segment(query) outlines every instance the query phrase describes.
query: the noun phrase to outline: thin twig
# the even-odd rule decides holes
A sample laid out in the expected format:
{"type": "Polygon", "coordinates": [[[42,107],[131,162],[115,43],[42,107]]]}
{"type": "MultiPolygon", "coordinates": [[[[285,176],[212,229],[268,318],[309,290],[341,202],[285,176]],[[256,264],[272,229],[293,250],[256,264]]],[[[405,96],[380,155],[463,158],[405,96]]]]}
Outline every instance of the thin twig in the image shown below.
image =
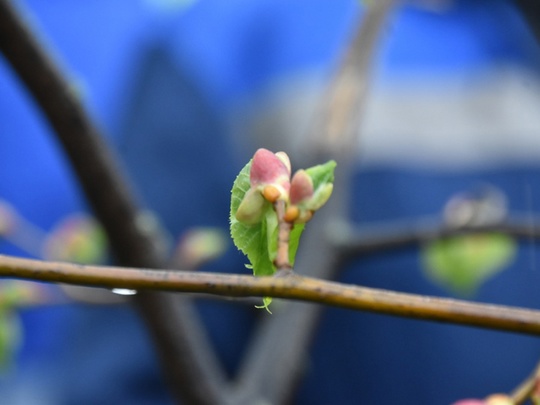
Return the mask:
{"type": "MultiPolygon", "coordinates": [[[[103,225],[116,258],[123,265],[152,268],[165,267],[166,253],[160,231],[138,208],[134,201],[133,193],[115,158],[102,140],[100,132],[87,114],[73,86],[66,80],[54,62],[9,0],[0,0],[0,49],[34,98],[49,122],[69,158],[83,190],[96,216],[103,225]]],[[[219,404],[224,388],[224,375],[190,302],[185,300],[180,304],[174,302],[168,294],[146,293],[135,296],[134,301],[153,338],[171,388],[178,402],[183,398],[194,404],[219,404]]]]}
{"type": "Polygon", "coordinates": [[[292,268],[289,258],[289,248],[290,234],[292,227],[290,223],[285,221],[285,200],[278,200],[273,204],[278,220],[278,234],[277,255],[275,261],[275,265],[278,270],[286,270],[292,268]]]}
{"type": "Polygon", "coordinates": [[[540,361],[534,369],[530,376],[526,379],[512,392],[511,397],[514,404],[517,405],[523,404],[531,395],[540,383],[540,361]]]}
{"type": "Polygon", "coordinates": [[[336,232],[330,231],[332,243],[340,250],[342,254],[350,258],[357,256],[422,244],[442,238],[467,234],[489,232],[501,233],[528,241],[540,241],[540,219],[517,213],[510,213],[507,219],[501,222],[483,225],[473,225],[458,227],[448,227],[439,216],[431,216],[423,218],[417,218],[412,222],[399,221],[382,223],[364,224],[358,230],[342,224],[336,224],[336,232]]]}
{"type": "Polygon", "coordinates": [[[327,150],[340,154],[350,155],[350,147],[355,145],[358,132],[358,128],[362,118],[370,81],[371,69],[382,29],[396,0],[379,0],[368,3],[361,21],[357,26],[350,45],[341,62],[338,70],[325,96],[321,114],[314,121],[313,132],[313,138],[327,150]]]}
{"type": "Polygon", "coordinates": [[[356,286],[295,275],[287,277],[255,277],[243,275],[228,275],[220,273],[192,272],[181,272],[174,270],[160,270],[102,266],[90,266],[58,262],[50,262],[0,255],[0,275],[5,277],[111,288],[125,288],[137,290],[156,290],[213,294],[228,296],[268,296],[306,301],[352,309],[368,311],[419,319],[432,320],[536,335],[540,335],[540,311],[496,305],[475,303],[460,300],[431,297],[356,286]]]}

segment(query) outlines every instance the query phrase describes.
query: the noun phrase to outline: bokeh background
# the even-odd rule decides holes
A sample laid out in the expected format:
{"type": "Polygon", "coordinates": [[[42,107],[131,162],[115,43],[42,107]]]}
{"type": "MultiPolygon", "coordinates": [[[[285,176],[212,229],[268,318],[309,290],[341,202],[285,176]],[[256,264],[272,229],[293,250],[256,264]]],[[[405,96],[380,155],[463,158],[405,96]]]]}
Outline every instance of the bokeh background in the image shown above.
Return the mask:
{"type": "MultiPolygon", "coordinates": [[[[192,227],[205,226],[228,230],[229,190],[237,173],[257,147],[290,150],[292,156],[301,149],[316,105],[363,8],[355,0],[118,0],[114,1],[22,0],[17,2],[61,65],[128,170],[142,202],[156,214],[174,240],[192,227]]],[[[357,165],[351,188],[351,220],[360,227],[393,221],[414,221],[427,215],[440,215],[446,202],[455,194],[489,184],[504,193],[509,211],[535,216],[540,210],[540,47],[516,2],[507,0],[423,0],[405,2],[393,12],[381,36],[373,65],[372,84],[356,147],[357,165]]],[[[532,337],[327,308],[315,338],[295,404],[448,404],[462,397],[484,397],[490,393],[512,390],[530,371],[540,355],[539,341],[532,337]]],[[[13,405],[124,404],[171,404],[148,338],[134,312],[124,304],[94,305],[69,300],[58,287],[40,285],[36,294],[48,298],[15,309],[18,346],[11,349],[14,359],[0,376],[0,402],[13,405]]],[[[4,59],[0,59],[0,197],[37,228],[49,233],[67,216],[87,212],[80,190],[42,115],[4,59]]],[[[414,293],[449,296],[449,292],[425,278],[418,249],[413,248],[368,255],[345,267],[341,281],[414,293]]],[[[473,300],[539,308],[540,250],[530,241],[520,242],[514,263],[480,287],[473,300]]],[[[262,312],[248,306],[212,301],[200,303],[199,309],[226,369],[233,375],[255,320],[262,312]]],[[[245,260],[230,243],[225,253],[205,270],[241,272],[245,260]]],[[[39,255],[8,240],[0,240],[0,253],[27,256],[39,255]]],[[[531,22],[540,16],[527,12],[531,22]]]]}

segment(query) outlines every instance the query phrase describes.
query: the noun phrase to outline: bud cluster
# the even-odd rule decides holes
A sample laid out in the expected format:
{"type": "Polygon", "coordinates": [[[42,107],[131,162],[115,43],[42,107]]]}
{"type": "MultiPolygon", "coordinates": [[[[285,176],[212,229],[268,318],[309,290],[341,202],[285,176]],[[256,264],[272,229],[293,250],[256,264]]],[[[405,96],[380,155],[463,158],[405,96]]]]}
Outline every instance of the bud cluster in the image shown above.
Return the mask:
{"type": "Polygon", "coordinates": [[[310,220],[314,212],[323,206],[329,198],[333,189],[332,183],[322,183],[315,190],[313,180],[306,170],[297,170],[291,178],[291,166],[289,156],[284,152],[274,153],[266,149],[262,148],[257,150],[253,157],[250,172],[250,188],[245,194],[236,213],[236,219],[246,224],[255,224],[261,221],[269,205],[281,200],[285,202],[285,212],[282,220],[292,224],[304,223],[310,220]]]}

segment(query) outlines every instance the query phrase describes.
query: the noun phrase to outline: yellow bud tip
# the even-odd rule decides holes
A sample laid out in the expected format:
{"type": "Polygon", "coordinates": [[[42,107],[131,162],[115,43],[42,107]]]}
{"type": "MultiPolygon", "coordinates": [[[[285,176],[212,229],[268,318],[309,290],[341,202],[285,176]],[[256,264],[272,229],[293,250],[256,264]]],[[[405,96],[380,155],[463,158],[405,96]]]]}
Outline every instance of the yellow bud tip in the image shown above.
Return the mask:
{"type": "Polygon", "coordinates": [[[492,394],[485,399],[485,403],[488,405],[513,405],[514,403],[512,399],[508,396],[504,394],[492,394]]]}
{"type": "Polygon", "coordinates": [[[281,195],[281,193],[276,187],[271,185],[267,185],[263,190],[262,194],[263,196],[268,202],[273,203],[278,200],[281,195]]]}
{"type": "Polygon", "coordinates": [[[300,211],[298,207],[294,205],[290,205],[286,210],[284,216],[284,220],[289,223],[292,223],[299,217],[300,211]]]}

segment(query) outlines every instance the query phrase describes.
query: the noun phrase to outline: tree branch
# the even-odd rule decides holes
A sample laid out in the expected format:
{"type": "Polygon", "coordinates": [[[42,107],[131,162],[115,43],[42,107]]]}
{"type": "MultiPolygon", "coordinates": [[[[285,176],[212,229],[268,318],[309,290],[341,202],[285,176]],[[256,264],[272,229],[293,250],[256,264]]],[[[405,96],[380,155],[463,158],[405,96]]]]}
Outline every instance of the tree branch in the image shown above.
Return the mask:
{"type": "Polygon", "coordinates": [[[532,395],[535,390],[539,389],[540,385],[540,361],[534,369],[530,376],[527,378],[512,392],[511,397],[514,404],[519,405],[524,403],[532,395]]]}
{"type": "Polygon", "coordinates": [[[32,260],[0,255],[0,276],[7,277],[61,283],[111,288],[126,288],[138,290],[156,290],[213,294],[227,296],[268,296],[306,301],[345,308],[374,312],[411,318],[430,320],[536,335],[540,335],[540,311],[496,305],[473,303],[460,300],[438,298],[349,285],[296,275],[285,277],[255,277],[243,275],[228,275],[220,273],[190,272],[179,272],[175,270],[160,270],[99,266],[89,266],[67,263],[32,260]]]}
{"type": "Polygon", "coordinates": [[[382,29],[389,15],[395,4],[395,0],[379,0],[371,2],[366,2],[365,12],[352,37],[351,42],[343,57],[338,70],[323,100],[322,111],[315,119],[312,127],[313,133],[313,138],[323,149],[346,155],[352,155],[349,149],[355,145],[359,127],[368,93],[373,61],[382,29]]]}
{"type": "Polygon", "coordinates": [[[511,213],[507,219],[501,222],[482,225],[471,225],[459,227],[449,227],[438,216],[431,216],[414,220],[414,222],[398,222],[363,224],[361,230],[351,229],[348,225],[339,226],[339,232],[332,233],[331,242],[339,249],[341,253],[349,258],[383,251],[421,244],[447,237],[474,233],[489,232],[503,233],[527,241],[538,241],[540,237],[540,219],[517,213],[511,213]]]}
{"type": "MultiPolygon", "coordinates": [[[[0,49],[35,99],[69,158],[89,203],[105,229],[114,254],[120,264],[131,266],[157,268],[166,266],[166,252],[160,232],[147,217],[135,204],[132,191],[115,158],[102,139],[98,129],[87,114],[72,85],[65,80],[61,72],[9,0],[0,0],[0,49]]],[[[204,330],[189,301],[176,302],[169,294],[143,293],[134,297],[134,302],[151,334],[172,390],[178,401],[183,398],[194,404],[219,404],[224,388],[224,374],[206,337],[204,330]]]]}

